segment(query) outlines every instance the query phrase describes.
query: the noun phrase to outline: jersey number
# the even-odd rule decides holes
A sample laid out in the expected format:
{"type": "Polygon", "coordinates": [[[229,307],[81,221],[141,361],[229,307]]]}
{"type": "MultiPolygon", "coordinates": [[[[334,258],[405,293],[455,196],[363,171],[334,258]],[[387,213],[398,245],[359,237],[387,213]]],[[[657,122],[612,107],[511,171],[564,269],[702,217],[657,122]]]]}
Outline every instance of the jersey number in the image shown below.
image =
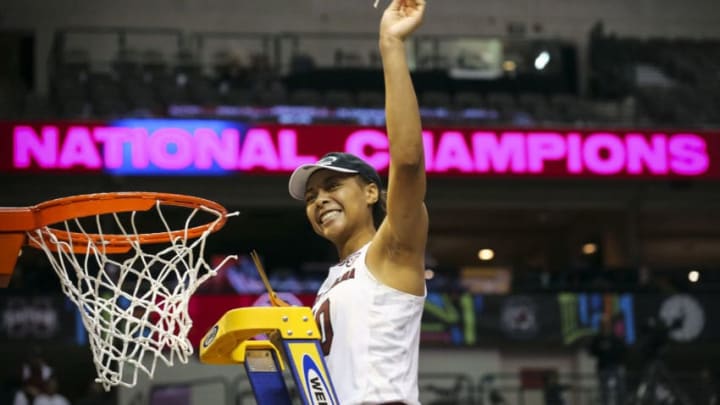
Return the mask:
{"type": "Polygon", "coordinates": [[[321,342],[321,347],[324,355],[329,355],[334,335],[331,322],[330,311],[330,300],[326,299],[319,307],[315,314],[315,319],[322,335],[321,342]]]}

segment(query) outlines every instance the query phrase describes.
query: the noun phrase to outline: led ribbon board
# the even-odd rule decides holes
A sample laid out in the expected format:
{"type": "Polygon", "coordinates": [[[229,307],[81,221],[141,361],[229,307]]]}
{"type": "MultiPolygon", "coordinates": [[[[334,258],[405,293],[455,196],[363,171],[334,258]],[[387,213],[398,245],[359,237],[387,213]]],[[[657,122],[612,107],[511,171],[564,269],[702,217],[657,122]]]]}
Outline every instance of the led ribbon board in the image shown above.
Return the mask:
{"type": "MultiPolygon", "coordinates": [[[[224,175],[236,173],[269,173],[288,174],[298,165],[315,161],[328,151],[346,151],[360,156],[383,173],[389,165],[388,140],[383,127],[316,125],[272,125],[252,126],[239,122],[220,120],[133,119],[113,122],[0,123],[0,172],[94,172],[115,175],[224,175]]],[[[426,170],[431,175],[496,177],[507,176],[564,178],[583,177],[663,178],[720,179],[720,136],[713,132],[646,130],[608,130],[488,129],[426,128],[423,132],[426,170]]]]}

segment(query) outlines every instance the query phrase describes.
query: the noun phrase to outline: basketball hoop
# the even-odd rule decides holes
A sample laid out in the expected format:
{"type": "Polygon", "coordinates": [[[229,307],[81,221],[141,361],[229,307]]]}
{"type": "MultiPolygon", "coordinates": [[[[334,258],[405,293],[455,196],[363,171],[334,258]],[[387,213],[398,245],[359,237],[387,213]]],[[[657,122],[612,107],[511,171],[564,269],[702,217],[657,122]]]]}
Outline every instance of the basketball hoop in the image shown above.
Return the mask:
{"type": "Polygon", "coordinates": [[[213,269],[203,258],[206,241],[209,235],[223,227],[228,217],[239,213],[230,213],[218,203],[193,196],[146,192],[118,192],[72,196],[53,200],[30,207],[0,207],[0,287],[7,287],[21,248],[26,245],[43,250],[60,280],[63,292],[77,305],[88,336],[98,376],[96,380],[107,390],[116,385],[135,386],[140,370],[152,378],[158,359],[172,367],[175,358],[185,364],[194,350],[187,336],[192,324],[187,308],[190,298],[200,284],[216,274],[217,269],[235,256],[228,256],[213,269]],[[183,226],[171,227],[181,218],[183,226]]]}

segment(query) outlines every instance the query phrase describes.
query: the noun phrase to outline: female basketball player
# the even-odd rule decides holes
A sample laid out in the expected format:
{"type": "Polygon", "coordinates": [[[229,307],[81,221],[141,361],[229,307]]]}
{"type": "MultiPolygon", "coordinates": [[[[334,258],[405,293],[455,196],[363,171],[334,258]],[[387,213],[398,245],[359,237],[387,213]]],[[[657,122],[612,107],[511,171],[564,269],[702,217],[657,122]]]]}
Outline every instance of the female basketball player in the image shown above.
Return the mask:
{"type": "Polygon", "coordinates": [[[406,59],[405,40],[421,23],[426,0],[394,0],[384,12],[380,26],[379,44],[383,65],[386,96],[386,118],[390,152],[390,163],[386,217],[382,220],[385,202],[380,178],[373,168],[357,157],[343,153],[330,153],[316,163],[297,168],[290,178],[289,189],[293,198],[305,200],[307,216],[315,232],[335,244],[341,261],[330,268],[328,276],[318,292],[313,310],[322,333],[325,358],[339,401],[342,405],[361,404],[418,404],[418,358],[420,323],[425,298],[424,257],[428,226],[428,216],[424,202],[426,182],[419,110],[406,59]]]}

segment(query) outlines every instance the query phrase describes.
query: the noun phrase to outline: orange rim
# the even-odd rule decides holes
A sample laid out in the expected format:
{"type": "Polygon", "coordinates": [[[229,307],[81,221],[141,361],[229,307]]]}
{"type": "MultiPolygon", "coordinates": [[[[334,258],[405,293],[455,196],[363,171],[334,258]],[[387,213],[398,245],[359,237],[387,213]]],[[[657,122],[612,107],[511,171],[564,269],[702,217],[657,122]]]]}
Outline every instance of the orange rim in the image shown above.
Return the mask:
{"type": "MultiPolygon", "coordinates": [[[[55,239],[72,243],[74,253],[85,253],[90,242],[103,247],[105,253],[123,253],[129,251],[134,243],[147,244],[165,243],[180,237],[191,239],[197,238],[209,230],[214,232],[222,228],[226,222],[227,210],[221,205],[213,201],[197,197],[177,194],[148,192],[113,192],[72,196],[50,200],[31,207],[8,207],[0,208],[0,234],[22,235],[26,232],[42,228],[71,219],[113,213],[150,210],[158,201],[163,205],[183,207],[191,209],[204,208],[222,213],[220,220],[186,229],[180,229],[167,232],[149,233],[134,235],[130,241],[125,234],[86,234],[49,228],[40,233],[40,237],[46,242],[55,239]]],[[[57,250],[56,245],[52,243],[47,243],[48,249],[57,250]]],[[[41,247],[38,243],[30,242],[30,246],[41,247]]]]}

